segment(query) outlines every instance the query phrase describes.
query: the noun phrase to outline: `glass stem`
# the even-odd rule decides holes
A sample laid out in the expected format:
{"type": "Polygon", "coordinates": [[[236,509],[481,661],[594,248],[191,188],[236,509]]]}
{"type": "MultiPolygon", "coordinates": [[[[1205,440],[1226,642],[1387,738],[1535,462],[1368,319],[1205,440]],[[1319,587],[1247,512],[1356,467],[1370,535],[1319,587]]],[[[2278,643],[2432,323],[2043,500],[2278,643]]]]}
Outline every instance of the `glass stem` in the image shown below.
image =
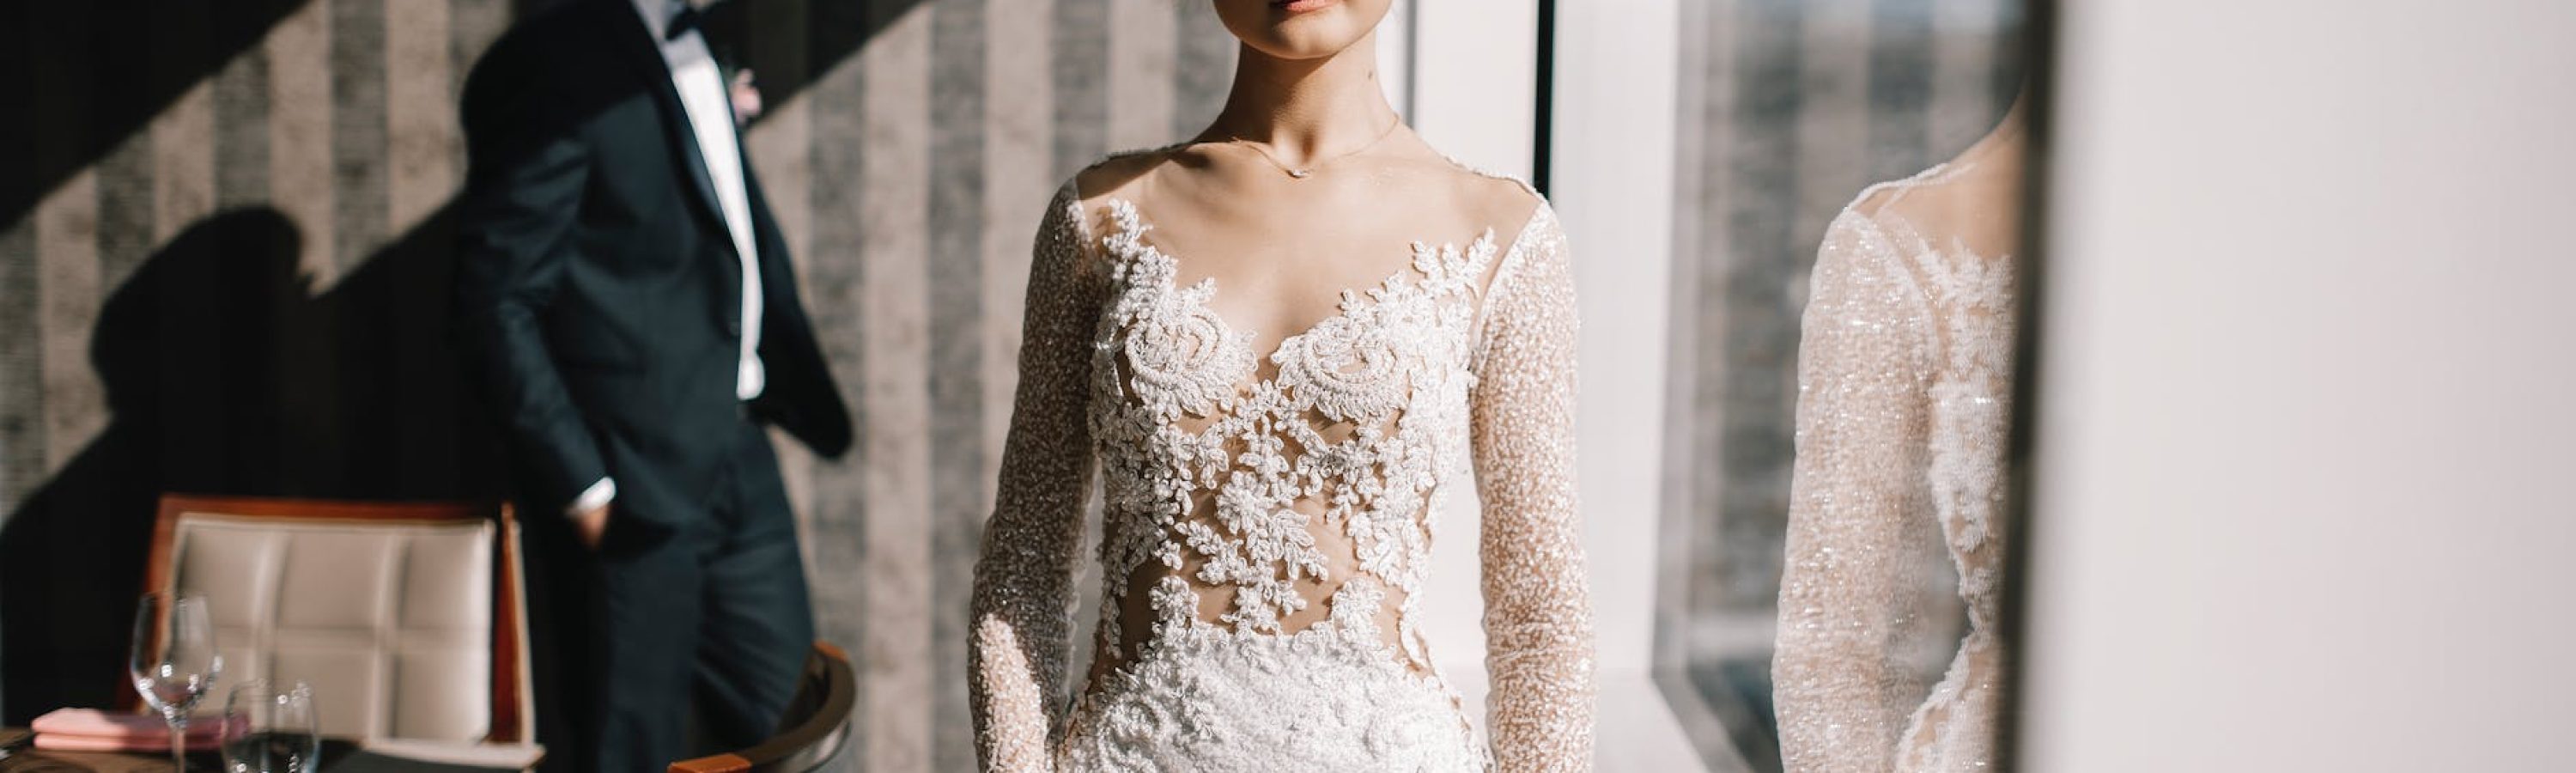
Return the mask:
{"type": "Polygon", "coordinates": [[[186,743],[185,735],[188,719],[184,713],[173,713],[168,720],[172,735],[171,746],[174,766],[173,770],[179,773],[183,773],[188,769],[185,761],[186,743]]]}

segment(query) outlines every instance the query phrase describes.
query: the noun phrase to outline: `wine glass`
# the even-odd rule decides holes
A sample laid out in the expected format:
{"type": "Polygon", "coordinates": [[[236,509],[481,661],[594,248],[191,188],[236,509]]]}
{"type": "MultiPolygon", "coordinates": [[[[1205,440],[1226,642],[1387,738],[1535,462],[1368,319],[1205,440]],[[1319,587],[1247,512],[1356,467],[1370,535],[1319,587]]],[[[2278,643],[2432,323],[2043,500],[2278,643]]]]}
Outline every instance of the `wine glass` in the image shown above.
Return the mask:
{"type": "Polygon", "coordinates": [[[255,679],[232,688],[221,725],[222,753],[227,773],[314,773],[320,753],[318,717],[313,708],[312,690],[304,682],[272,682],[255,679]]]}
{"type": "Polygon", "coordinates": [[[176,771],[185,771],[186,731],[190,711],[210,691],[222,668],[222,658],[216,651],[210,617],[204,596],[158,593],[146,594],[138,603],[129,669],[136,688],[146,703],[161,714],[171,730],[171,751],[176,771]]]}

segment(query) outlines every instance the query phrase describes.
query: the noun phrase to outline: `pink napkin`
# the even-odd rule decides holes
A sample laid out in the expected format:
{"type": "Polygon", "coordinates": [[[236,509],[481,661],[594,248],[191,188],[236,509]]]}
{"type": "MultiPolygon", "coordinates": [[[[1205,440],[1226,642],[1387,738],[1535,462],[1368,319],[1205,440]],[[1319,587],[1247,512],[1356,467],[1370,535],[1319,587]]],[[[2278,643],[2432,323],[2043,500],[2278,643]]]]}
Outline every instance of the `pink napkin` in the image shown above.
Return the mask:
{"type": "MultiPolygon", "coordinates": [[[[157,716],[137,714],[111,714],[94,709],[66,708],[50,712],[35,719],[30,725],[35,734],[34,746],[39,749],[70,751],[168,751],[170,734],[167,725],[157,716]]],[[[210,751],[219,748],[221,719],[209,717],[189,724],[186,743],[190,751],[210,751]]]]}

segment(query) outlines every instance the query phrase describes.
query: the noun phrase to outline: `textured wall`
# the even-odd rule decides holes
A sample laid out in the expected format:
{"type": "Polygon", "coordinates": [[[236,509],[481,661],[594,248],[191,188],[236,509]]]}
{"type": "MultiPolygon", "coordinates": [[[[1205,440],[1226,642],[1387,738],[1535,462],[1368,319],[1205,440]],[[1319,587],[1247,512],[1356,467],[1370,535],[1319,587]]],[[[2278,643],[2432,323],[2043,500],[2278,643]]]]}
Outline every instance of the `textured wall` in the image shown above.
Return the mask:
{"type": "MultiPolygon", "coordinates": [[[[450,202],[464,168],[454,100],[478,54],[535,0],[199,0],[193,2],[7,3],[0,14],[0,104],[34,108],[1,120],[0,273],[0,582],[0,704],[12,722],[65,702],[98,703],[119,694],[125,627],[159,490],[366,497],[482,497],[498,490],[492,433],[461,387],[444,337],[450,202]]],[[[1045,201],[1062,178],[1108,149],[1164,144],[1201,126],[1221,101],[1234,50],[1204,3],[1166,0],[750,0],[735,35],[771,106],[747,139],[804,279],[803,289],[863,438],[849,458],[824,464],[781,444],[801,517],[822,631],[861,657],[862,718],[848,767],[890,771],[971,769],[962,681],[964,596],[1008,414],[1027,245],[1045,201]]]]}
{"type": "Polygon", "coordinates": [[[1755,770],[1777,770],[1768,671],[1793,454],[1796,357],[1808,272],[1829,221],[1868,183],[1907,176],[1957,153],[1992,128],[2018,89],[2021,66],[2015,53],[2023,0],[1700,0],[1682,5],[1675,253],[1671,316],[1666,488],[1657,655],[1667,694],[1713,760],[1724,755],[1710,740],[1726,734],[1755,770]]]}

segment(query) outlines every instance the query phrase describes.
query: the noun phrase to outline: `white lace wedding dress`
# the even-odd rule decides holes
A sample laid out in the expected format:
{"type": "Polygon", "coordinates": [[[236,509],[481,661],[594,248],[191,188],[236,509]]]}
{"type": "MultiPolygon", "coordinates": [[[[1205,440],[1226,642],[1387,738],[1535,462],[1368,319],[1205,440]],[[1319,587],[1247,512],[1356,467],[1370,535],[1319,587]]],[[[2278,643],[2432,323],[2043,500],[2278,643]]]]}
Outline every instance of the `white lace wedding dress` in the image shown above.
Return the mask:
{"type": "Polygon", "coordinates": [[[1953,164],[1867,190],[1832,222],[1813,272],[1801,346],[1797,449],[1774,669],[1774,693],[1784,765],[1790,773],[1945,773],[1990,770],[1997,738],[2002,660],[1996,627],[2003,534],[1999,534],[2014,322],[2012,261],[2001,249],[1958,236],[1941,217],[1962,212],[1985,219],[1976,202],[1908,200],[1936,196],[1954,179],[1979,172],[1973,164],[1953,164]],[[1964,611],[1965,635],[1949,623],[1964,611]]]}
{"type": "Polygon", "coordinates": [[[1592,686],[1590,632],[1572,478],[1574,304],[1563,236],[1545,202],[1506,240],[1490,228],[1471,244],[1412,245],[1410,263],[1377,285],[1343,292],[1337,313],[1261,352],[1208,304],[1231,287],[1175,280],[1183,257],[1158,250],[1153,221],[1117,198],[1087,207],[1070,181],[1051,204],[1035,249],[1019,388],[997,503],[975,577],[970,685],[980,753],[988,769],[1016,771],[1432,771],[1589,769],[1592,686]],[[1458,697],[1432,667],[1413,604],[1428,567],[1436,513],[1472,464],[1484,506],[1482,553],[1491,678],[1489,753],[1477,744],[1458,697]],[[1103,476],[1103,608],[1089,677],[1067,704],[1064,697],[1074,562],[1094,462],[1103,476]]]}

